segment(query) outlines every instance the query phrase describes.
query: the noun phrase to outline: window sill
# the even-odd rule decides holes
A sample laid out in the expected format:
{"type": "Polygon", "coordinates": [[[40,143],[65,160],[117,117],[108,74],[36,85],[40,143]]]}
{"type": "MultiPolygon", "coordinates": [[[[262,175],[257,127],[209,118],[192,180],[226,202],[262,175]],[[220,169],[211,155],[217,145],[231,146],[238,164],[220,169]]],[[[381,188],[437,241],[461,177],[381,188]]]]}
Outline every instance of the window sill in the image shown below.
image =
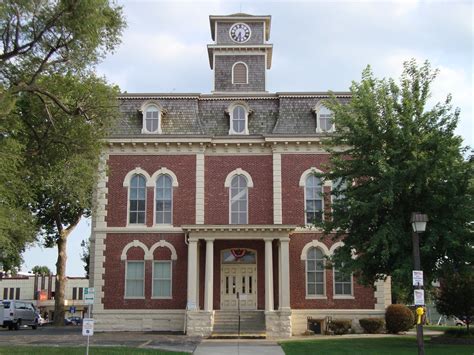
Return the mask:
{"type": "Polygon", "coordinates": [[[144,301],[145,297],[144,296],[142,297],[124,297],[124,299],[129,300],[137,299],[141,300],[143,299],[144,301]]]}
{"type": "Polygon", "coordinates": [[[174,298],[172,297],[151,297],[151,299],[160,300],[171,300],[174,298]]]}
{"type": "Polygon", "coordinates": [[[340,299],[345,299],[354,300],[355,298],[354,296],[350,295],[335,295],[334,294],[333,299],[337,300],[340,299]]]}
{"type": "Polygon", "coordinates": [[[310,295],[306,295],[306,299],[317,300],[327,300],[327,296],[320,296],[310,295]]]}

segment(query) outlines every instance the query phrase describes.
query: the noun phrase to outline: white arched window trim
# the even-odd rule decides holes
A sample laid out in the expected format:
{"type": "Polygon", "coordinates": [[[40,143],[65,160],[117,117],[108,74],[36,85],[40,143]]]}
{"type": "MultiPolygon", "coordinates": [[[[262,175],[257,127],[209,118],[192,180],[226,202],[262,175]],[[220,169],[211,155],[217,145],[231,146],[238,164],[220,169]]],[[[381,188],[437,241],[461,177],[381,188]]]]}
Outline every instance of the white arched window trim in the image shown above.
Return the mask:
{"type": "Polygon", "coordinates": [[[323,108],[325,108],[330,111],[334,115],[331,110],[328,109],[322,102],[318,102],[318,104],[314,107],[313,111],[315,115],[316,121],[316,133],[327,133],[334,132],[335,130],[335,125],[333,120],[332,125],[329,130],[322,130],[321,127],[320,114],[323,108]]]}
{"type": "Polygon", "coordinates": [[[123,261],[127,260],[127,253],[130,248],[135,247],[140,247],[144,252],[144,260],[153,260],[153,254],[157,247],[165,247],[171,250],[171,260],[177,260],[177,253],[175,247],[170,243],[165,240],[161,240],[152,245],[150,249],[143,243],[137,240],[133,240],[133,241],[127,244],[123,249],[121,255],[121,260],[123,261]]]}
{"type": "Polygon", "coordinates": [[[156,171],[151,177],[151,186],[155,186],[156,181],[160,175],[165,174],[169,175],[172,179],[172,185],[173,187],[177,187],[179,186],[177,177],[174,172],[164,167],[156,171]]]}
{"type": "Polygon", "coordinates": [[[248,84],[248,74],[249,70],[248,69],[248,65],[244,62],[240,61],[235,63],[234,63],[232,67],[232,73],[231,71],[232,77],[232,84],[248,84]],[[246,79],[245,83],[235,83],[234,78],[234,69],[237,64],[243,64],[246,68],[246,79]]]}
{"type": "Polygon", "coordinates": [[[229,135],[247,135],[249,134],[248,125],[249,116],[252,111],[246,102],[241,101],[237,101],[230,104],[226,112],[229,114],[229,135]],[[233,126],[233,120],[234,108],[237,106],[242,106],[245,112],[245,127],[243,131],[244,132],[238,132],[234,131],[233,126]]]}
{"type": "Polygon", "coordinates": [[[131,180],[134,175],[140,174],[144,176],[146,180],[146,186],[148,187],[153,186],[153,182],[151,180],[150,176],[146,171],[139,167],[136,167],[135,169],[128,172],[125,177],[123,182],[123,186],[128,188],[129,187],[130,187],[131,180]]]}
{"type": "Polygon", "coordinates": [[[148,249],[146,245],[141,242],[137,240],[133,240],[133,241],[127,244],[123,249],[121,255],[121,260],[123,261],[127,260],[127,253],[129,249],[133,247],[137,247],[141,248],[144,252],[144,260],[151,260],[147,258],[148,253],[148,249]]]}
{"type": "Polygon", "coordinates": [[[240,168],[238,168],[228,174],[225,180],[224,185],[226,187],[230,187],[231,185],[232,178],[236,175],[243,175],[247,180],[247,187],[250,188],[254,187],[253,181],[250,174],[242,169],[240,168]]]}
{"type": "Polygon", "coordinates": [[[160,103],[156,102],[158,101],[147,101],[143,103],[140,109],[140,111],[142,114],[142,128],[141,133],[150,134],[161,134],[162,132],[162,118],[165,111],[160,103]],[[151,107],[155,107],[158,111],[158,127],[156,131],[148,131],[146,127],[146,113],[148,108],[150,108],[151,107]]]}
{"type": "Polygon", "coordinates": [[[328,248],[325,244],[321,242],[316,240],[312,240],[312,241],[308,243],[303,247],[301,255],[301,260],[302,260],[306,261],[308,252],[311,247],[319,248],[323,252],[324,256],[330,256],[330,252],[328,248]]]}
{"type": "Polygon", "coordinates": [[[168,248],[171,252],[171,260],[178,260],[177,255],[175,247],[170,243],[164,240],[160,240],[160,241],[156,243],[150,248],[149,252],[150,260],[153,259],[153,255],[155,250],[159,247],[163,247],[168,248]]]}

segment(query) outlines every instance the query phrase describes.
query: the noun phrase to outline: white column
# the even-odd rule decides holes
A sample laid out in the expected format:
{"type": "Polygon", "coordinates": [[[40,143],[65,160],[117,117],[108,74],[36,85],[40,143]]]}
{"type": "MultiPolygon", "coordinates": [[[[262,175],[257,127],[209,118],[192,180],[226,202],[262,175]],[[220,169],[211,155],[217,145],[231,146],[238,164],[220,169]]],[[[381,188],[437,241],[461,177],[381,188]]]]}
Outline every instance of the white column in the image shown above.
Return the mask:
{"type": "Polygon", "coordinates": [[[190,239],[188,247],[188,273],[187,296],[187,309],[194,310],[198,309],[197,294],[197,273],[196,271],[198,266],[197,263],[197,250],[198,240],[194,240],[190,239]]]}
{"type": "Polygon", "coordinates": [[[282,197],[281,174],[281,154],[273,152],[273,202],[274,220],[274,224],[282,224],[282,197]]]}
{"type": "Polygon", "coordinates": [[[289,244],[290,238],[281,238],[280,241],[280,251],[279,255],[280,263],[280,286],[280,301],[279,299],[280,310],[290,310],[290,294],[289,271],[289,244]]]}
{"type": "Polygon", "coordinates": [[[204,311],[213,311],[213,275],[214,259],[213,257],[214,253],[214,249],[213,245],[214,239],[206,239],[206,253],[205,258],[206,256],[205,273],[205,288],[204,311]]]}
{"type": "Polygon", "coordinates": [[[272,248],[272,238],[264,238],[265,244],[265,311],[274,311],[273,292],[274,292],[273,287],[273,269],[272,248]]]}
{"type": "Polygon", "coordinates": [[[197,153],[196,156],[196,201],[195,205],[196,211],[196,224],[204,224],[204,182],[204,153],[197,153]]]}

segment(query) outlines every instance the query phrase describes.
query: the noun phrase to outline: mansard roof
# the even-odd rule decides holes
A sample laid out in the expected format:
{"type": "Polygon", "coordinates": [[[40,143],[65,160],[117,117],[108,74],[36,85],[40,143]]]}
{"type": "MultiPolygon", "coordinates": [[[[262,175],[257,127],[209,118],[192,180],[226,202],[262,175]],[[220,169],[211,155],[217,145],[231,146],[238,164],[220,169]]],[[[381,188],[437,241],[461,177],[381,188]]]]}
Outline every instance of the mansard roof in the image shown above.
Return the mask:
{"type": "MultiPolygon", "coordinates": [[[[154,135],[140,133],[142,129],[142,119],[141,107],[147,102],[158,102],[163,109],[162,123],[160,136],[207,136],[211,137],[228,136],[229,128],[229,122],[228,107],[234,102],[245,102],[251,111],[248,118],[249,136],[292,135],[298,136],[310,134],[316,136],[316,122],[313,110],[320,101],[330,97],[330,92],[278,92],[280,93],[218,94],[176,93],[147,93],[121,94],[118,98],[121,116],[117,125],[111,133],[110,137],[149,137],[154,135]]],[[[335,92],[334,95],[343,102],[347,102],[351,96],[349,92],[335,92]]]]}

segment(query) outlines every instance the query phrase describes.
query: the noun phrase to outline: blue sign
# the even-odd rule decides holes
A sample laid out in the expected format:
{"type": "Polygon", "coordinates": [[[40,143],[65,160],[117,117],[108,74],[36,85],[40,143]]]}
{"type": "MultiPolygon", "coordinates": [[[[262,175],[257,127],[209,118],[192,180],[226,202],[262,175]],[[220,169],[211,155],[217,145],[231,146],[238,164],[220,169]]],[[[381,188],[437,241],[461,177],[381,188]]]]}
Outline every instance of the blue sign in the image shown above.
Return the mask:
{"type": "Polygon", "coordinates": [[[70,314],[71,313],[75,313],[76,311],[76,307],[75,306],[71,306],[69,309],[70,314]]]}

